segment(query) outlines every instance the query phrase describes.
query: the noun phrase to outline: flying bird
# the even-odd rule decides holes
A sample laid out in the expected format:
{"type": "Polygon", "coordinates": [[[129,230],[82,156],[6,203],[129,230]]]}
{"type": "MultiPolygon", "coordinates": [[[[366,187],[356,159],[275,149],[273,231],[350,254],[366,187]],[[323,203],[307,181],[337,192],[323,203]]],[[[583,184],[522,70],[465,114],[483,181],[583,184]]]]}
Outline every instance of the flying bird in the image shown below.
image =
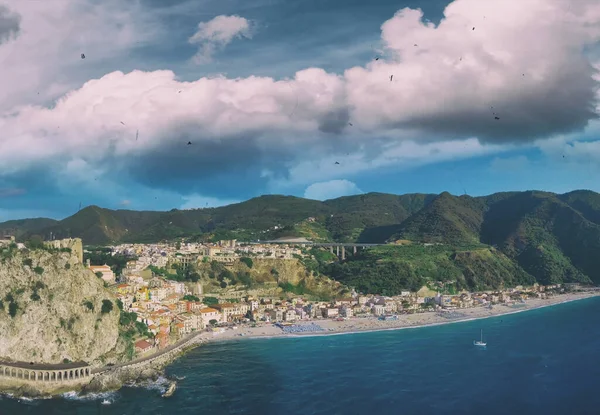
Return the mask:
{"type": "Polygon", "coordinates": [[[351,126],[353,126],[353,124],[351,123],[347,123],[351,126]]]}
{"type": "Polygon", "coordinates": [[[123,125],[125,125],[125,123],[121,121],[119,122],[123,125]]]}
{"type": "Polygon", "coordinates": [[[83,52],[81,55],[81,59],[85,59],[85,55],[83,52]]]}
{"type": "Polygon", "coordinates": [[[193,143],[190,141],[188,141],[187,145],[191,145],[193,143]]]}
{"type": "Polygon", "coordinates": [[[337,165],[341,164],[340,163],[336,161],[335,164],[337,165]]]}
{"type": "Polygon", "coordinates": [[[472,29],[474,32],[475,28],[475,27],[473,27],[472,29]]]}
{"type": "Polygon", "coordinates": [[[379,57],[376,57],[375,60],[378,61],[379,59],[379,57]]]}
{"type": "Polygon", "coordinates": [[[494,116],[495,120],[500,120],[500,119],[497,115],[495,118],[494,116]]]}
{"type": "Polygon", "coordinates": [[[390,77],[390,81],[391,83],[393,79],[393,75],[391,75],[390,77]]]}
{"type": "Polygon", "coordinates": [[[138,140],[139,130],[136,130],[136,142],[138,140]]]}

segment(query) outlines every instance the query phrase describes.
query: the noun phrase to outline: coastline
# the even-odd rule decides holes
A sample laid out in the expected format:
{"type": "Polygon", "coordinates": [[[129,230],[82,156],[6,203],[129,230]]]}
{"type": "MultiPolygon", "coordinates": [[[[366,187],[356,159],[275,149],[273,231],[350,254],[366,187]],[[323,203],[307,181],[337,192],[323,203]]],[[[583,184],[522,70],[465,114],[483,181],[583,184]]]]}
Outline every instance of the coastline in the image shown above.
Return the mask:
{"type": "Polygon", "coordinates": [[[584,292],[580,293],[564,294],[548,299],[530,299],[523,306],[516,308],[496,304],[491,310],[484,307],[478,307],[453,310],[462,316],[455,318],[440,317],[437,313],[432,312],[418,313],[398,316],[398,320],[390,320],[382,321],[373,316],[369,317],[354,317],[340,322],[329,319],[323,319],[297,322],[298,325],[307,325],[314,322],[326,330],[322,332],[307,332],[288,334],[283,332],[278,328],[269,323],[261,326],[253,327],[244,327],[237,330],[228,330],[222,333],[203,333],[196,338],[199,343],[248,339],[267,338],[295,338],[323,336],[343,335],[407,329],[413,329],[486,319],[519,313],[553,306],[590,298],[600,296],[600,292],[584,292]]]}
{"type": "Polygon", "coordinates": [[[433,312],[399,315],[397,320],[382,321],[373,316],[367,317],[355,317],[342,321],[323,319],[296,322],[297,325],[307,325],[314,323],[326,330],[321,332],[283,333],[281,329],[269,323],[252,327],[241,326],[237,329],[229,329],[223,332],[200,332],[186,340],[180,347],[165,354],[135,364],[131,366],[117,367],[106,372],[96,374],[90,382],[80,388],[62,391],[51,395],[36,393],[29,387],[3,388],[3,395],[15,398],[27,397],[40,399],[70,395],[83,396],[97,395],[118,390],[125,386],[142,386],[149,382],[168,381],[164,376],[164,371],[167,366],[190,351],[206,343],[252,339],[294,338],[344,335],[408,329],[414,329],[493,318],[539,309],[600,296],[600,291],[564,294],[548,299],[530,299],[522,306],[515,308],[497,304],[491,309],[480,307],[453,310],[460,317],[454,318],[441,317],[438,313],[433,312]]]}

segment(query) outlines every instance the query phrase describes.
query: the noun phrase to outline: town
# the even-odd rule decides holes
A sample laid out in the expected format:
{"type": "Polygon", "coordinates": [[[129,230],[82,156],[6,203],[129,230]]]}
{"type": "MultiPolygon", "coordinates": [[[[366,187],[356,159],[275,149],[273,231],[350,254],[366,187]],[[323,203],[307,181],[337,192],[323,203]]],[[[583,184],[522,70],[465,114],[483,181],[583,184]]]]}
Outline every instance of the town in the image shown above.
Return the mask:
{"type": "Polygon", "coordinates": [[[174,281],[155,271],[171,267],[191,267],[200,262],[218,262],[229,266],[246,257],[263,258],[272,258],[283,261],[294,259],[304,254],[299,246],[292,244],[239,244],[234,239],[211,244],[129,244],[110,247],[111,255],[123,255],[137,258],[127,262],[120,275],[116,275],[110,266],[103,264],[93,265],[87,260],[87,267],[106,282],[109,288],[114,291],[125,312],[135,313],[137,321],[144,323],[152,337],[135,339],[136,355],[142,356],[164,349],[195,332],[219,332],[236,329],[241,325],[259,326],[275,324],[286,333],[325,330],[316,322],[331,319],[339,321],[358,318],[395,319],[400,315],[431,312],[451,316],[458,309],[493,306],[499,304],[517,308],[530,298],[545,299],[580,287],[576,284],[534,285],[530,287],[519,286],[500,291],[446,294],[440,284],[438,292],[426,287],[417,292],[406,291],[397,296],[389,297],[374,294],[353,292],[346,298],[337,298],[330,301],[310,300],[301,295],[273,296],[258,296],[246,295],[240,298],[224,298],[215,294],[205,293],[200,282],[174,281]],[[312,324],[297,325],[300,322],[312,322],[312,324]]]}

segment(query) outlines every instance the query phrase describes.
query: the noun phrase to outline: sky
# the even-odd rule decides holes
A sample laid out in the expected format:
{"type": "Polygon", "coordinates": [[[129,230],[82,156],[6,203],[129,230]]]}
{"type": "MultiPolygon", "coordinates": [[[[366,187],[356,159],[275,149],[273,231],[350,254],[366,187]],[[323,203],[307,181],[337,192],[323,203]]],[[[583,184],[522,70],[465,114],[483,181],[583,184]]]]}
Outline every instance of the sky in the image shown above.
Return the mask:
{"type": "Polygon", "coordinates": [[[30,217],[64,218],[77,212],[80,206],[96,205],[113,209],[161,210],[215,207],[266,194],[285,194],[320,200],[367,192],[468,194],[476,196],[511,190],[542,190],[562,193],[577,189],[600,191],[600,89],[600,4],[595,0],[369,0],[216,0],[63,0],[41,1],[0,0],[0,221],[30,217]]]}

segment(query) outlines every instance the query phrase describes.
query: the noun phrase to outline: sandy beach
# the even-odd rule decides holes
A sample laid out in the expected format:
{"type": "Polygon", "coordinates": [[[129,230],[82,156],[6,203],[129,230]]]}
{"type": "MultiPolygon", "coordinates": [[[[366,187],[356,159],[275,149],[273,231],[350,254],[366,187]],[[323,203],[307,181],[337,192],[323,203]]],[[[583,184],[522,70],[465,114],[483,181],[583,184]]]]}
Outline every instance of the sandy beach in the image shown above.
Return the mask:
{"type": "Polygon", "coordinates": [[[378,320],[376,316],[347,318],[344,322],[331,319],[320,319],[308,321],[297,321],[296,325],[308,325],[314,322],[326,331],[287,334],[271,323],[265,323],[252,327],[240,325],[237,329],[228,329],[220,333],[203,333],[197,337],[198,342],[230,340],[248,338],[313,336],[388,330],[393,330],[407,328],[415,328],[434,325],[448,324],[507,315],[592,297],[600,295],[600,291],[596,292],[588,292],[564,294],[548,299],[528,299],[526,303],[515,306],[495,305],[490,309],[486,307],[477,307],[454,310],[454,316],[442,316],[438,313],[432,312],[399,315],[397,320],[378,320]]]}

